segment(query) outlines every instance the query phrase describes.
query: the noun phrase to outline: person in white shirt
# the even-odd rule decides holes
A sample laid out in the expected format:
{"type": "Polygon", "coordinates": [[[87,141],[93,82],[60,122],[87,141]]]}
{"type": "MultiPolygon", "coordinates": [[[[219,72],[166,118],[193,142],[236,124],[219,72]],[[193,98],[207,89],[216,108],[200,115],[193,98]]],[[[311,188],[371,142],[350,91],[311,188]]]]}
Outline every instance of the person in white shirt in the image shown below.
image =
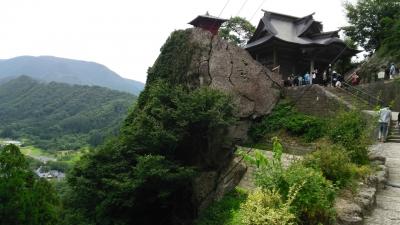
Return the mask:
{"type": "Polygon", "coordinates": [[[386,141],[387,136],[388,132],[388,126],[391,119],[391,111],[389,106],[387,106],[379,110],[379,132],[378,139],[382,142],[386,141]]]}

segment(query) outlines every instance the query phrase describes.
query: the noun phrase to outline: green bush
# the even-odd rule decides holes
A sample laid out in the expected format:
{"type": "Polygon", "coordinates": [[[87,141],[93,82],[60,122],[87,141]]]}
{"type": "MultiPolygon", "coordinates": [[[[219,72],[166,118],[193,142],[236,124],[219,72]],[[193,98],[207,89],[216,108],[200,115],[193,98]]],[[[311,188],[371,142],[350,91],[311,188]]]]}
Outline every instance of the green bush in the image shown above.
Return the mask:
{"type": "Polygon", "coordinates": [[[245,225],[290,225],[295,224],[296,215],[290,210],[290,201],[284,202],[281,195],[278,191],[274,190],[269,190],[257,189],[249,195],[245,203],[241,207],[240,211],[242,218],[242,223],[245,225]]]}
{"type": "Polygon", "coordinates": [[[221,200],[216,202],[212,204],[200,214],[199,218],[195,222],[196,225],[237,225],[241,224],[241,216],[239,212],[242,203],[246,201],[247,197],[247,193],[243,190],[237,188],[232,191],[224,196],[221,200]]]}
{"type": "Polygon", "coordinates": [[[273,132],[283,129],[296,136],[303,137],[305,141],[310,142],[319,138],[324,135],[324,129],[325,125],[324,121],[318,118],[312,116],[308,116],[301,113],[297,112],[291,104],[287,103],[281,103],[276,106],[271,113],[271,114],[263,118],[259,123],[255,123],[249,130],[249,135],[253,141],[258,141],[266,135],[273,132]]]}
{"type": "Polygon", "coordinates": [[[296,213],[301,224],[331,224],[334,220],[335,213],[333,208],[335,197],[335,189],[330,181],[326,180],[321,172],[310,168],[305,167],[298,163],[289,167],[284,173],[282,185],[279,189],[283,197],[284,196],[288,196],[290,187],[302,184],[302,187],[293,201],[292,206],[293,209],[296,213]]]}
{"type": "Polygon", "coordinates": [[[350,183],[356,175],[354,169],[353,169],[355,165],[352,163],[348,154],[344,149],[338,146],[325,146],[320,149],[306,156],[302,162],[306,166],[318,170],[322,171],[325,178],[333,182],[336,186],[340,188],[344,187],[350,183]]]}
{"type": "Polygon", "coordinates": [[[330,121],[328,136],[334,143],[342,145],[346,150],[348,152],[352,162],[359,164],[364,164],[368,163],[368,156],[367,143],[366,139],[368,135],[367,122],[362,116],[360,111],[352,110],[350,111],[342,111],[337,114],[335,118],[330,121]]]}
{"type": "Polygon", "coordinates": [[[335,196],[335,189],[331,182],[325,178],[320,170],[305,167],[302,163],[298,162],[291,165],[288,169],[284,169],[281,160],[282,152],[283,150],[281,145],[275,137],[273,140],[273,148],[274,154],[271,160],[267,159],[261,152],[257,152],[253,155],[248,155],[246,158],[247,161],[257,166],[255,182],[258,186],[265,190],[278,190],[285,200],[289,200],[290,196],[290,188],[295,187],[301,187],[291,203],[291,208],[296,215],[300,223],[309,224],[319,224],[317,223],[329,224],[334,221],[334,212],[333,207],[335,196]]]}

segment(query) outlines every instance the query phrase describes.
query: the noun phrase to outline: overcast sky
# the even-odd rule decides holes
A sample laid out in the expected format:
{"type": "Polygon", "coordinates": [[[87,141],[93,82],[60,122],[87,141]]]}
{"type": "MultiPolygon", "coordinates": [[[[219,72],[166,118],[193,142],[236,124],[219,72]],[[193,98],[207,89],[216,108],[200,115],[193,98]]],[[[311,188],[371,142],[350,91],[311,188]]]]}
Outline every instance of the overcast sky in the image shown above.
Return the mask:
{"type": "MultiPolygon", "coordinates": [[[[159,53],[159,49],[173,30],[191,27],[186,24],[199,14],[203,14],[208,10],[210,14],[218,16],[228,0],[145,0],[141,1],[129,0],[0,0],[0,60],[22,55],[47,55],[98,62],[105,65],[122,76],[145,82],[147,68],[153,64],[159,53]]],[[[346,21],[343,6],[343,0],[230,0],[221,16],[227,18],[238,15],[249,19],[255,15],[251,22],[256,26],[263,13],[260,10],[256,11],[262,3],[262,9],[301,17],[316,12],[314,18],[323,23],[325,31],[334,30],[341,26],[346,25],[346,21]]]]}

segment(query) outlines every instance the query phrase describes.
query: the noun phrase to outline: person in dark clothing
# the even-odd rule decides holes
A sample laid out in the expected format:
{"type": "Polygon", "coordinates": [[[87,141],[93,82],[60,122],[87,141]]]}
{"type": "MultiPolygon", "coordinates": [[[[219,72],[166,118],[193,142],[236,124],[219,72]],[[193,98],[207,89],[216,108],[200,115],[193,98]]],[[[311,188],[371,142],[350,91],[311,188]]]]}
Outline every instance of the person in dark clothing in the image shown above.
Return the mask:
{"type": "Polygon", "coordinates": [[[400,111],[398,114],[397,123],[399,129],[400,131],[400,111]]]}

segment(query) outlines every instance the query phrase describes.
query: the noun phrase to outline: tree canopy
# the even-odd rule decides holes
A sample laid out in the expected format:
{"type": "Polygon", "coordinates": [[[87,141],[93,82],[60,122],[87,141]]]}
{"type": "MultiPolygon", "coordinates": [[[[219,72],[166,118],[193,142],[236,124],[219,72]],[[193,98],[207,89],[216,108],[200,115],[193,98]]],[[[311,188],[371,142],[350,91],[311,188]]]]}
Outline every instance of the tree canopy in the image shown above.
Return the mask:
{"type": "Polygon", "coordinates": [[[231,19],[226,22],[222,25],[219,31],[219,35],[224,39],[232,42],[242,47],[244,47],[252,36],[256,29],[249,21],[244,18],[240,17],[232,17],[231,19]]]}
{"type": "Polygon", "coordinates": [[[389,37],[396,30],[391,30],[393,24],[392,20],[399,18],[400,6],[400,2],[397,0],[359,0],[354,4],[349,2],[345,3],[346,13],[350,26],[346,27],[345,30],[346,35],[355,41],[368,52],[372,53],[381,47],[385,39],[389,37]]]}
{"type": "Polygon", "coordinates": [[[59,200],[54,190],[49,182],[43,179],[39,179],[30,169],[26,160],[17,147],[13,145],[9,145],[0,150],[0,225],[53,225],[57,224],[58,218],[59,200]]]}

